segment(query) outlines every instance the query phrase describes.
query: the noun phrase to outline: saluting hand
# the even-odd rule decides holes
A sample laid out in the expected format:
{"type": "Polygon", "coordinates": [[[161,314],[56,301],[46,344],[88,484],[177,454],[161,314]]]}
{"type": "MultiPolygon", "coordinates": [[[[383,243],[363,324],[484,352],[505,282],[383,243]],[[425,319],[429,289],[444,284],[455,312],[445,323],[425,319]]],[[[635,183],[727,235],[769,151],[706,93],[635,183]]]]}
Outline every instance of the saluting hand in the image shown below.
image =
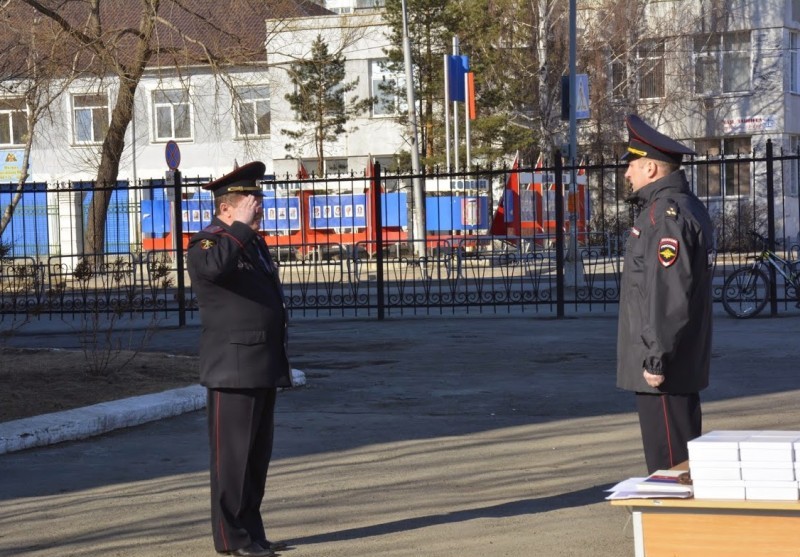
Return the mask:
{"type": "Polygon", "coordinates": [[[241,198],[238,203],[233,209],[233,214],[234,220],[244,223],[251,227],[257,227],[262,210],[261,203],[261,199],[249,194],[248,196],[241,198]]]}

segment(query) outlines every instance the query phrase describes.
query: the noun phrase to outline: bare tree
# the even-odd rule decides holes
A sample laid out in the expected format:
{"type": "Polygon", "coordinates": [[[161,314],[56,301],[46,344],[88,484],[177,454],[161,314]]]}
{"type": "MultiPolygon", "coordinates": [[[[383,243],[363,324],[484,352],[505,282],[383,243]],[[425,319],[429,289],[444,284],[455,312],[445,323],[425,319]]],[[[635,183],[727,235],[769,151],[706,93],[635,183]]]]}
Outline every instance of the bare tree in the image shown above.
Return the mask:
{"type": "Polygon", "coordinates": [[[4,208],[0,217],[0,235],[7,229],[24,192],[24,185],[28,178],[29,161],[37,124],[48,114],[52,106],[75,76],[74,68],[61,55],[62,32],[56,29],[52,35],[47,36],[37,32],[42,19],[35,15],[31,26],[30,16],[21,21],[18,13],[11,13],[0,19],[0,33],[15,40],[8,42],[5,54],[0,63],[0,92],[6,96],[21,102],[8,107],[25,119],[12,117],[8,126],[9,142],[24,141],[21,172],[9,204],[4,208]],[[56,72],[61,76],[55,88],[51,76],[56,72]]]}
{"type": "Polygon", "coordinates": [[[51,32],[54,27],[62,31],[61,49],[74,55],[82,75],[99,79],[114,78],[117,90],[106,134],[102,143],[95,181],[95,189],[89,209],[86,242],[86,253],[101,254],[104,246],[106,216],[112,193],[110,185],[116,184],[121,159],[125,146],[125,134],[132,120],[135,94],[142,78],[149,67],[166,69],[180,76],[187,67],[200,65],[206,67],[225,82],[227,69],[245,64],[254,69],[264,64],[264,20],[290,10],[293,3],[271,3],[254,0],[240,0],[184,2],[177,0],[73,0],[69,2],[52,2],[44,0],[20,0],[3,8],[12,11],[30,7],[43,18],[41,28],[51,32]]]}

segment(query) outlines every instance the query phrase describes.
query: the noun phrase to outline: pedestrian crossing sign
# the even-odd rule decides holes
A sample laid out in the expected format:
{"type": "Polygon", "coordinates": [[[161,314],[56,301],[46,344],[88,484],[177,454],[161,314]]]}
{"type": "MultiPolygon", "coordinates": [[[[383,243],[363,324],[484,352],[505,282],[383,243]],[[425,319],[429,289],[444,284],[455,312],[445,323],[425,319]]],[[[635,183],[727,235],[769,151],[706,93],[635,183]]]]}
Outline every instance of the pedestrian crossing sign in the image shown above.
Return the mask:
{"type": "Polygon", "coordinates": [[[588,74],[577,74],[576,76],[577,101],[576,106],[576,119],[590,119],[589,93],[588,74]]]}

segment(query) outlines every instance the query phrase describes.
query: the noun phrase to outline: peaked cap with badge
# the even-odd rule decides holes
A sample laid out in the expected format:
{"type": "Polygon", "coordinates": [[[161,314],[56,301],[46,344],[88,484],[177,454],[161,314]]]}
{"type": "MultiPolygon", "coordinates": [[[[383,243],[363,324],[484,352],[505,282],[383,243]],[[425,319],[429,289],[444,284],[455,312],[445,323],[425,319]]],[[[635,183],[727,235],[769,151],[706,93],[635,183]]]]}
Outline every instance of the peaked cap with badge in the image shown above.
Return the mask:
{"type": "Polygon", "coordinates": [[[239,193],[243,195],[263,195],[263,191],[258,183],[265,175],[266,167],[264,163],[259,161],[255,161],[234,169],[233,171],[203,186],[203,189],[212,191],[214,196],[217,197],[230,193],[239,193]]]}
{"type": "Polygon", "coordinates": [[[626,123],[629,133],[629,144],[626,152],[620,159],[624,161],[629,161],[638,158],[647,158],[675,164],[681,164],[683,155],[697,155],[693,150],[654,129],[637,116],[632,114],[626,117],[626,123]]]}

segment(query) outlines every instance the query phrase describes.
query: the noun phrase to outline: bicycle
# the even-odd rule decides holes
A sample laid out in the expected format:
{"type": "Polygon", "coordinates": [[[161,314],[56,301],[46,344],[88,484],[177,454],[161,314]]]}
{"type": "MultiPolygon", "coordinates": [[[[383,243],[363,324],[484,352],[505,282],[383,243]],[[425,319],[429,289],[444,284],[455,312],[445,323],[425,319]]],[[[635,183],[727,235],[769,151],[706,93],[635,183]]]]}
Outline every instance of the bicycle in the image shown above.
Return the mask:
{"type": "Polygon", "coordinates": [[[769,299],[770,293],[770,280],[768,270],[771,267],[786,280],[786,289],[787,295],[794,293],[794,298],[798,300],[796,307],[800,307],[800,260],[788,260],[778,255],[767,247],[768,239],[755,232],[750,232],[764,247],[760,254],[756,255],[752,264],[735,270],[726,278],[722,290],[722,301],[725,311],[733,317],[741,319],[753,317],[761,312],[769,299]]]}

